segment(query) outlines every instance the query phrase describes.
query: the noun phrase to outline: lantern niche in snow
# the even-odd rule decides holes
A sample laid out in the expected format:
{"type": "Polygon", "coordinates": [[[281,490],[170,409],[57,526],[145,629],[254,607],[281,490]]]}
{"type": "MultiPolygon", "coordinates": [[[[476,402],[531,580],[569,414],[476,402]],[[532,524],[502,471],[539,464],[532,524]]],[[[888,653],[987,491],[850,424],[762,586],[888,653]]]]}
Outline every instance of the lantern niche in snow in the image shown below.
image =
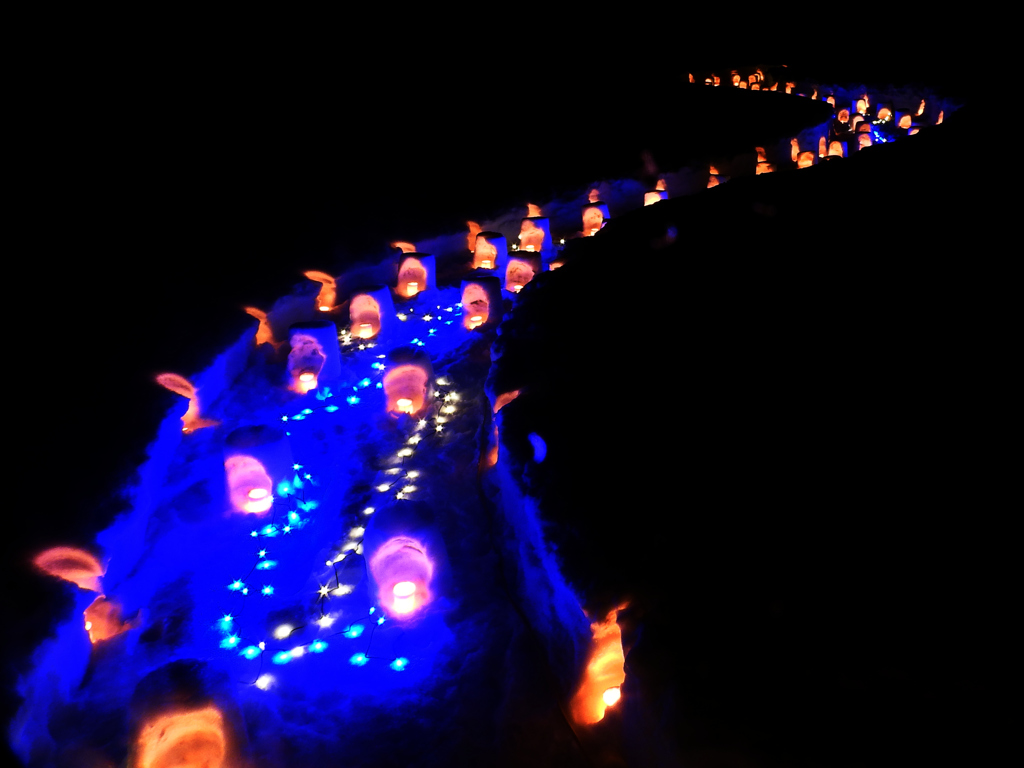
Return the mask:
{"type": "Polygon", "coordinates": [[[123,621],[121,617],[121,605],[103,595],[99,595],[84,611],[85,628],[89,636],[90,642],[94,645],[124,632],[140,624],[137,616],[133,621],[123,621]]]}
{"type": "Polygon", "coordinates": [[[289,327],[289,338],[290,350],[287,363],[288,387],[301,395],[313,390],[325,382],[332,382],[340,377],[341,370],[340,353],[337,337],[337,327],[333,321],[317,321],[319,322],[296,323],[289,327]]]}
{"type": "Polygon", "coordinates": [[[368,561],[369,569],[377,588],[377,599],[385,612],[393,618],[402,619],[409,618],[431,601],[432,595],[430,587],[434,576],[434,565],[423,542],[413,537],[400,535],[389,539],[372,553],[368,561]]]}
{"type": "Polygon", "coordinates": [[[498,271],[502,284],[502,289],[510,293],[517,293],[541,271],[542,267],[540,254],[519,251],[498,258],[498,271]]]}
{"type": "Polygon", "coordinates": [[[541,253],[549,253],[551,250],[550,224],[548,218],[541,215],[540,209],[530,203],[530,212],[528,217],[522,219],[519,237],[519,250],[541,253]]]}
{"type": "Polygon", "coordinates": [[[591,624],[592,639],[589,659],[580,684],[570,703],[570,708],[574,722],[591,725],[598,722],[604,718],[607,707],[612,706],[619,700],[621,686],[625,678],[621,631],[617,622],[618,611],[626,606],[621,606],[608,614],[604,620],[591,624]]]}
{"type": "Polygon", "coordinates": [[[318,311],[324,312],[328,312],[334,309],[337,297],[335,280],[332,276],[322,272],[314,271],[306,271],[304,276],[316,282],[321,283],[321,288],[316,298],[316,306],[318,311]]]}
{"type": "Polygon", "coordinates": [[[602,229],[609,218],[610,219],[608,206],[602,202],[595,200],[587,203],[582,209],[582,232],[583,236],[592,236],[602,229]]]}
{"type": "Polygon", "coordinates": [[[226,479],[230,504],[237,511],[249,514],[263,514],[273,507],[275,484],[273,477],[282,478],[287,477],[293,463],[290,445],[284,431],[275,426],[255,425],[234,430],[226,437],[224,450],[226,479]]]}
{"type": "Polygon", "coordinates": [[[259,324],[255,336],[255,342],[258,347],[264,344],[269,344],[276,349],[280,346],[280,342],[276,342],[266,313],[254,307],[245,307],[244,311],[252,317],[258,320],[259,324]]]}
{"type": "Polygon", "coordinates": [[[239,709],[232,696],[233,685],[226,675],[213,671],[203,662],[192,659],[182,659],[168,664],[148,674],[137,685],[130,702],[130,751],[126,764],[131,768],[165,768],[191,766],[210,768],[239,768],[249,764],[245,726],[239,709]]]}
{"type": "Polygon", "coordinates": [[[474,253],[472,265],[474,269],[496,269],[499,257],[507,254],[507,244],[504,236],[498,232],[482,231],[476,235],[474,249],[474,253]]]}
{"type": "Polygon", "coordinates": [[[391,319],[394,314],[394,308],[389,289],[385,288],[378,288],[371,290],[354,294],[350,300],[350,310],[351,332],[353,338],[368,340],[386,334],[386,330],[391,319]]]}
{"type": "Polygon", "coordinates": [[[388,357],[388,365],[383,381],[387,412],[395,419],[404,414],[417,417],[423,414],[431,400],[433,371],[428,354],[409,348],[399,348],[391,352],[388,357]]]}
{"type": "Polygon", "coordinates": [[[466,223],[468,228],[467,241],[467,248],[471,253],[475,253],[476,243],[476,237],[482,230],[481,226],[476,221],[467,221],[466,223]]]}
{"type": "Polygon", "coordinates": [[[200,405],[197,390],[191,382],[179,375],[171,373],[167,373],[156,376],[156,382],[167,389],[189,399],[189,403],[186,412],[181,418],[183,424],[182,432],[189,433],[202,428],[219,425],[218,421],[207,419],[200,416],[200,405]]]}
{"type": "Polygon", "coordinates": [[[496,324],[500,320],[503,313],[501,294],[501,284],[497,277],[485,276],[462,281],[461,302],[463,306],[464,327],[470,330],[485,327],[496,324]]]}
{"type": "Polygon", "coordinates": [[[656,184],[655,189],[650,191],[645,192],[644,203],[645,207],[660,201],[668,199],[665,181],[664,179],[659,179],[656,184]]]}
{"type": "Polygon", "coordinates": [[[399,296],[408,299],[433,288],[436,261],[434,256],[420,253],[404,253],[399,269],[397,286],[394,292],[399,296]]]}

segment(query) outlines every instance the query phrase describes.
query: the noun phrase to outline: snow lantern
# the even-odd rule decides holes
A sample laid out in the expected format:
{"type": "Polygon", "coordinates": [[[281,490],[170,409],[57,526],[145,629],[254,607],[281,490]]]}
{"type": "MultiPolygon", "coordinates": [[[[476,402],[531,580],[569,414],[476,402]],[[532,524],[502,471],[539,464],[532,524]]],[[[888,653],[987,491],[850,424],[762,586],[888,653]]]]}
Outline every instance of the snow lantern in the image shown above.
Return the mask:
{"type": "Polygon", "coordinates": [[[867,132],[857,133],[857,149],[860,150],[864,148],[872,146],[872,139],[871,134],[867,132]]]}
{"type": "Polygon", "coordinates": [[[411,298],[434,287],[436,260],[434,256],[420,253],[403,253],[403,257],[399,267],[398,280],[395,292],[398,296],[405,298],[411,298]]]}
{"type": "Polygon", "coordinates": [[[552,252],[549,218],[537,215],[524,218],[521,222],[521,228],[519,236],[519,250],[540,253],[548,253],[552,252]]]}
{"type": "Polygon", "coordinates": [[[655,185],[655,189],[645,192],[644,202],[644,206],[648,206],[660,201],[668,199],[666,188],[666,184],[664,179],[659,179],[655,185]]]}
{"type": "Polygon", "coordinates": [[[517,293],[541,271],[542,267],[540,254],[521,251],[517,251],[498,258],[498,270],[502,283],[502,289],[510,293],[517,293]]]}
{"type": "Polygon", "coordinates": [[[219,422],[204,418],[200,414],[200,405],[197,390],[193,384],[179,374],[166,373],[156,376],[156,382],[173,392],[187,398],[189,402],[187,410],[181,418],[183,424],[182,431],[186,434],[205,427],[216,426],[219,422]]]}
{"type": "Polygon", "coordinates": [[[276,349],[280,344],[275,341],[272,329],[269,322],[268,316],[265,312],[254,307],[245,307],[244,311],[251,316],[258,320],[259,324],[255,336],[255,342],[257,346],[264,344],[270,344],[276,349]]]}
{"type": "Polygon", "coordinates": [[[387,615],[394,619],[407,620],[416,616],[435,599],[439,586],[439,572],[444,561],[444,547],[433,520],[433,514],[426,506],[410,501],[400,501],[387,508],[377,510],[366,527],[363,543],[372,588],[378,603],[387,615]]]}
{"type": "Polygon", "coordinates": [[[275,478],[283,479],[289,476],[293,462],[290,445],[283,429],[268,425],[255,425],[236,429],[227,436],[224,450],[226,479],[230,504],[237,511],[249,514],[263,514],[270,510],[274,503],[275,478]]]}
{"type": "Polygon", "coordinates": [[[844,157],[844,152],[842,143],[838,141],[833,141],[829,143],[827,155],[831,156],[844,157]]]}
{"type": "Polygon", "coordinates": [[[341,370],[339,346],[337,339],[337,327],[333,321],[315,321],[317,322],[296,323],[289,327],[289,338],[290,350],[287,361],[286,374],[289,389],[302,394],[315,389],[322,383],[336,380],[340,375],[341,370]]]}
{"type": "Polygon", "coordinates": [[[802,151],[798,153],[796,161],[797,165],[797,168],[806,168],[814,165],[815,157],[815,153],[812,151],[802,151]]]}
{"type": "Polygon", "coordinates": [[[471,253],[475,253],[476,243],[476,237],[482,230],[481,226],[476,221],[467,220],[466,224],[468,228],[467,241],[467,248],[471,253]]]}
{"type": "Polygon", "coordinates": [[[330,275],[322,272],[314,271],[307,271],[303,275],[313,281],[321,282],[321,288],[316,299],[316,306],[318,311],[324,312],[328,312],[334,309],[337,298],[335,279],[330,275]]]}
{"type": "Polygon", "coordinates": [[[385,288],[376,288],[353,294],[350,300],[350,310],[351,332],[353,338],[368,340],[378,337],[385,333],[389,323],[394,314],[394,308],[389,289],[385,288]]]}
{"type": "Polygon", "coordinates": [[[103,595],[99,595],[84,611],[85,628],[89,636],[90,642],[94,645],[124,632],[136,626],[138,622],[126,622],[121,619],[121,605],[103,595]]]}
{"type": "Polygon", "coordinates": [[[609,612],[604,621],[591,623],[592,638],[590,655],[580,685],[569,704],[574,721],[581,724],[594,724],[603,719],[607,708],[614,705],[620,698],[621,686],[625,678],[621,631],[617,622],[618,611],[627,606],[622,606],[609,612]]]}
{"type": "Polygon", "coordinates": [[[507,253],[507,246],[505,237],[501,233],[490,231],[482,231],[476,234],[472,266],[476,269],[495,269],[499,258],[507,253]]]}
{"type": "Polygon", "coordinates": [[[583,236],[593,236],[602,228],[610,217],[608,206],[605,203],[595,200],[584,205],[582,209],[582,232],[583,236]]]}
{"type": "Polygon", "coordinates": [[[231,696],[231,684],[223,673],[213,673],[204,662],[192,659],[182,659],[158,668],[140,681],[131,698],[130,751],[127,763],[132,768],[168,768],[172,766],[208,766],[212,768],[230,768],[248,764],[246,734],[241,712],[231,696]]]}
{"type": "Polygon", "coordinates": [[[396,419],[402,414],[418,417],[423,413],[431,401],[433,372],[429,356],[421,350],[404,347],[393,350],[388,356],[388,362],[383,381],[387,412],[396,419]]]}
{"type": "Polygon", "coordinates": [[[75,584],[80,588],[97,592],[101,590],[100,582],[105,570],[94,555],[84,550],[72,547],[59,546],[45,550],[33,559],[33,564],[44,572],[75,584]]]}
{"type": "Polygon", "coordinates": [[[463,307],[464,327],[470,330],[477,328],[489,327],[500,321],[503,313],[503,309],[501,297],[501,284],[497,277],[488,276],[463,279],[461,289],[461,302],[463,307]]]}

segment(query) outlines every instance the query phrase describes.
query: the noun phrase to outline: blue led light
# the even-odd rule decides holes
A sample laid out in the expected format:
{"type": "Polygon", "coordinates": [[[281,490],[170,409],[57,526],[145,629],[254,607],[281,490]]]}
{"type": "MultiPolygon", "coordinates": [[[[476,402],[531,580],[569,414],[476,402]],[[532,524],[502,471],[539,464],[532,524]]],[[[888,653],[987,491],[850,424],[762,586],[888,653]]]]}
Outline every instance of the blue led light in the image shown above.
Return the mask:
{"type": "Polygon", "coordinates": [[[368,660],[367,656],[363,653],[356,653],[349,660],[351,665],[358,666],[362,666],[366,664],[368,660]]]}
{"type": "Polygon", "coordinates": [[[232,649],[236,647],[241,639],[237,635],[231,634],[233,635],[228,636],[221,640],[220,645],[221,648],[232,649]]]}
{"type": "Polygon", "coordinates": [[[292,420],[303,420],[307,417],[301,413],[291,416],[292,420]]]}
{"type": "Polygon", "coordinates": [[[305,415],[309,415],[313,413],[314,412],[310,409],[308,408],[301,410],[301,414],[305,415]]]}
{"type": "Polygon", "coordinates": [[[356,396],[349,396],[345,401],[350,405],[355,405],[360,402],[360,398],[356,396]]]}
{"type": "Polygon", "coordinates": [[[277,491],[279,496],[286,496],[292,493],[292,488],[290,484],[287,480],[282,480],[277,487],[277,491]]]}
{"type": "Polygon", "coordinates": [[[323,641],[318,639],[309,645],[309,651],[315,653],[319,653],[326,649],[327,643],[323,641]]]}
{"type": "Polygon", "coordinates": [[[364,378],[357,384],[361,387],[365,387],[363,388],[370,386],[371,382],[372,381],[368,378],[364,378]]]}
{"type": "Polygon", "coordinates": [[[274,537],[278,535],[278,530],[276,526],[272,524],[269,524],[261,530],[261,534],[268,537],[274,537]]]}
{"type": "Polygon", "coordinates": [[[271,560],[263,560],[257,564],[256,568],[259,570],[268,570],[273,568],[277,566],[277,561],[271,560]]]}
{"type": "Polygon", "coordinates": [[[330,405],[325,408],[326,411],[332,413],[338,410],[338,406],[330,405]]]}
{"type": "Polygon", "coordinates": [[[262,549],[257,552],[258,557],[263,558],[265,558],[267,553],[267,549],[262,549]]]}
{"type": "Polygon", "coordinates": [[[383,385],[381,384],[383,383],[379,382],[376,384],[376,388],[381,389],[383,385]]]}
{"type": "Polygon", "coordinates": [[[385,618],[386,617],[382,616],[378,618],[377,623],[379,625],[383,624],[385,620],[385,618]]]}
{"type": "Polygon", "coordinates": [[[268,596],[272,595],[274,592],[273,586],[269,585],[264,585],[261,591],[263,595],[268,596]]]}
{"type": "Polygon", "coordinates": [[[408,663],[408,659],[403,657],[399,657],[392,661],[390,665],[391,668],[396,671],[403,671],[406,667],[408,663]]]}
{"type": "Polygon", "coordinates": [[[344,633],[345,637],[352,639],[359,637],[364,631],[364,626],[360,624],[356,624],[350,626],[344,633]]]}
{"type": "Polygon", "coordinates": [[[287,664],[292,658],[292,654],[288,651],[281,651],[274,654],[271,661],[275,664],[287,664]]]}
{"type": "Polygon", "coordinates": [[[295,463],[291,466],[293,471],[297,471],[303,468],[303,465],[297,464],[299,463],[295,463]]]}
{"type": "Polygon", "coordinates": [[[239,655],[243,656],[247,659],[251,660],[257,658],[262,652],[260,648],[256,646],[251,645],[239,651],[239,655]]]}
{"type": "Polygon", "coordinates": [[[241,590],[245,586],[243,581],[239,580],[236,580],[229,585],[228,584],[228,589],[232,591],[237,591],[241,590]]]}

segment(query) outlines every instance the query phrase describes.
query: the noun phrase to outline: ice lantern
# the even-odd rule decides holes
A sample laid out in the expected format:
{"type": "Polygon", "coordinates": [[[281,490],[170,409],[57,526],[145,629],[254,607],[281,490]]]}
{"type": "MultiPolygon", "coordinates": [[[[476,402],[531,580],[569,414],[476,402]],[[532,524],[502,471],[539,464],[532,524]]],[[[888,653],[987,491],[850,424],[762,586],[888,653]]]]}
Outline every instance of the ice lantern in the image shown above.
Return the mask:
{"type": "Polygon", "coordinates": [[[495,269],[499,256],[507,254],[507,245],[505,237],[501,233],[490,231],[481,231],[476,235],[472,266],[475,269],[495,269]]]}
{"type": "Polygon", "coordinates": [[[410,299],[434,287],[436,260],[432,255],[408,252],[403,254],[399,268],[397,285],[394,291],[399,297],[410,299]]]}
{"type": "Polygon", "coordinates": [[[274,478],[282,479],[289,476],[293,462],[290,446],[284,431],[275,426],[257,425],[235,429],[225,440],[225,469],[230,505],[237,511],[249,514],[263,514],[270,510],[274,501],[274,478]]]}
{"type": "Polygon", "coordinates": [[[463,279],[461,289],[461,300],[464,318],[463,324],[465,328],[470,329],[488,327],[500,321],[503,313],[501,294],[501,283],[497,277],[488,276],[463,279]]]}
{"type": "Polygon", "coordinates": [[[644,207],[648,206],[669,198],[666,189],[666,184],[664,179],[659,179],[656,184],[655,189],[645,192],[644,201],[644,207]]]}
{"type": "Polygon", "coordinates": [[[385,334],[390,320],[394,314],[394,308],[389,289],[385,288],[375,288],[370,290],[354,293],[350,300],[350,310],[351,332],[352,336],[357,339],[371,339],[385,334]]]}
{"type": "Polygon", "coordinates": [[[416,418],[423,413],[431,401],[433,371],[428,354],[420,350],[407,347],[402,347],[392,351],[388,356],[387,368],[383,381],[387,411],[394,419],[405,413],[416,418]]]}
{"type": "Polygon", "coordinates": [[[337,336],[337,325],[332,321],[317,321],[313,322],[296,323],[289,327],[289,338],[290,350],[287,363],[287,376],[289,388],[301,395],[315,389],[322,383],[336,381],[341,375],[340,351],[337,336]]]}

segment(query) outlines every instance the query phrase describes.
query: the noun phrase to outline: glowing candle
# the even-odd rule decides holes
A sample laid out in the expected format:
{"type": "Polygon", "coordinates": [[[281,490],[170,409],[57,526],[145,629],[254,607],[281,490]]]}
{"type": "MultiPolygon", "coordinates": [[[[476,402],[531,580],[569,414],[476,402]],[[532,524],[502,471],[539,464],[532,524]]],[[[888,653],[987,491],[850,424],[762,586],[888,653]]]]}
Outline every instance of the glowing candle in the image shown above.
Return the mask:
{"type": "Polygon", "coordinates": [[[511,290],[516,293],[520,292],[521,291],[523,286],[518,284],[515,284],[511,286],[511,290]]]}
{"type": "Polygon", "coordinates": [[[359,336],[362,338],[370,338],[372,335],[372,325],[369,323],[360,323],[360,327],[359,336]]]}
{"type": "Polygon", "coordinates": [[[621,695],[620,688],[616,686],[617,687],[612,687],[605,690],[602,697],[604,702],[607,706],[612,706],[620,699],[621,695]]]}
{"type": "Polygon", "coordinates": [[[419,290],[418,282],[414,281],[407,282],[407,292],[410,297],[417,294],[419,290]]]}
{"type": "Polygon", "coordinates": [[[405,412],[410,413],[412,410],[413,401],[408,398],[399,398],[397,401],[397,405],[399,410],[405,412]]]}
{"type": "Polygon", "coordinates": [[[489,269],[493,268],[493,262],[490,260],[486,260],[486,259],[481,261],[481,267],[487,269],[489,269]]]}
{"type": "Polygon", "coordinates": [[[402,614],[409,613],[415,609],[415,599],[416,585],[410,581],[403,581],[394,585],[393,590],[394,599],[393,606],[394,612],[402,614]]]}

